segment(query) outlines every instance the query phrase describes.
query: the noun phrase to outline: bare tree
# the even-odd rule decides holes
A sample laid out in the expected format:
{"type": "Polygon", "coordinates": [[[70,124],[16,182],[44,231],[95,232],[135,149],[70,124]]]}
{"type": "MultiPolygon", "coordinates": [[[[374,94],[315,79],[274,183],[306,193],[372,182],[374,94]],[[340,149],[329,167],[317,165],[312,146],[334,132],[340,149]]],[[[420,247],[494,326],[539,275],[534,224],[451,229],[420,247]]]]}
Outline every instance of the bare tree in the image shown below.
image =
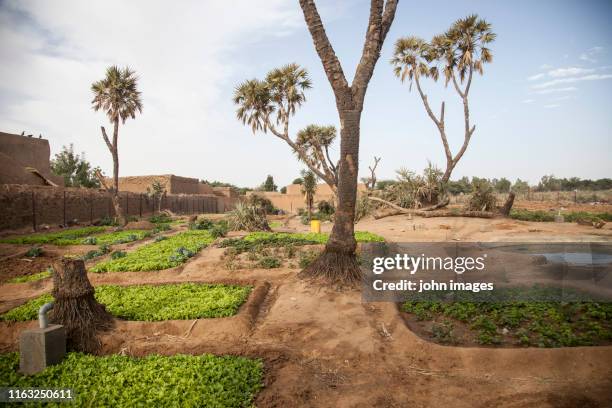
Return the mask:
{"type": "Polygon", "coordinates": [[[491,25],[476,15],[471,15],[465,18],[457,20],[446,33],[435,36],[430,43],[418,37],[409,37],[401,38],[396,41],[394,55],[392,62],[395,74],[403,81],[409,80],[411,89],[414,82],[428,115],[436,126],[441,138],[446,158],[446,169],[442,177],[442,183],[448,183],[453,170],[464,154],[476,127],[470,123],[469,96],[474,70],[483,75],[483,64],[492,62],[492,54],[487,45],[495,40],[496,35],[491,31],[491,25]],[[450,148],[447,136],[445,118],[445,102],[441,103],[439,116],[434,113],[420,81],[421,77],[428,77],[437,82],[440,67],[445,77],[445,85],[452,83],[463,104],[464,118],[464,138],[463,143],[457,153],[453,154],[450,148]]]}
{"type": "Polygon", "coordinates": [[[366,177],[362,178],[362,180],[366,186],[366,188],[370,191],[374,190],[375,189],[377,180],[376,175],[376,169],[381,159],[382,158],[378,157],[374,156],[374,162],[373,166],[369,166],[368,168],[370,172],[370,177],[366,177]]]}
{"type": "Polygon", "coordinates": [[[304,277],[321,277],[331,281],[342,282],[355,282],[362,277],[355,254],[356,242],[354,235],[354,225],[358,175],[359,155],[360,122],[366,91],[379,57],[382,46],[395,16],[398,0],[371,0],[369,18],[364,46],[352,83],[349,85],[341,65],[329,40],[317,9],[314,0],[300,0],[300,4],[315,47],[334,93],[341,126],[340,133],[340,154],[337,177],[337,191],[338,201],[333,228],[323,253],[300,274],[304,277]]]}

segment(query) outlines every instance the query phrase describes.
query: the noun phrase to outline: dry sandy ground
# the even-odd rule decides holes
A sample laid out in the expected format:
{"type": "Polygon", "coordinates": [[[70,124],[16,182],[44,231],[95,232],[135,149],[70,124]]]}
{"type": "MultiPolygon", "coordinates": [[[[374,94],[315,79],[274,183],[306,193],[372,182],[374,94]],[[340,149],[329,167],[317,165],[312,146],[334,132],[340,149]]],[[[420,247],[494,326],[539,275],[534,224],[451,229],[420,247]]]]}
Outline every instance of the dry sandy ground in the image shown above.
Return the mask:
{"type": "MultiPolygon", "coordinates": [[[[263,358],[266,366],[265,386],[256,399],[258,407],[510,407],[612,407],[612,346],[551,349],[510,349],[454,347],[440,346],[421,339],[407,328],[394,303],[363,303],[358,290],[340,292],[299,280],[296,269],[246,270],[227,271],[220,264],[221,249],[207,248],[183,267],[157,272],[90,274],[91,281],[96,285],[107,283],[124,284],[192,281],[254,284],[254,292],[236,317],[152,323],[134,322],[117,322],[116,329],[103,337],[104,352],[142,355],[154,352],[165,354],[194,353],[237,354],[263,358]]],[[[596,232],[591,228],[560,224],[537,224],[503,220],[407,219],[404,215],[376,221],[369,220],[359,223],[358,229],[379,233],[392,241],[426,241],[445,240],[450,232],[462,240],[493,240],[520,241],[583,240],[611,241],[612,231],[608,228],[596,232]],[[438,224],[450,225],[451,229],[439,229],[438,224]]],[[[50,282],[0,286],[0,299],[3,307],[8,301],[32,297],[50,289],[50,282]]],[[[16,336],[20,330],[35,323],[0,325],[0,350],[16,349],[16,336]]]]}

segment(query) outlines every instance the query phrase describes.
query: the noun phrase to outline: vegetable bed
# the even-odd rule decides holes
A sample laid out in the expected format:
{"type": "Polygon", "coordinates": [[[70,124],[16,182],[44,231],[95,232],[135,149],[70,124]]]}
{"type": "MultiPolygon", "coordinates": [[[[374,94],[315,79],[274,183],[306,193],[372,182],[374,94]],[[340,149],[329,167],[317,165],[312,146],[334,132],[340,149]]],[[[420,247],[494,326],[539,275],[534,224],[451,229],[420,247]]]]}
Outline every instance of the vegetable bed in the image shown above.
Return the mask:
{"type": "MultiPolygon", "coordinates": [[[[247,251],[255,247],[278,247],[288,245],[300,245],[325,244],[329,238],[329,235],[324,233],[296,233],[266,232],[254,232],[248,234],[242,238],[232,238],[224,240],[221,244],[221,247],[234,247],[240,252],[247,251]]],[[[372,233],[364,231],[355,231],[355,239],[359,242],[384,242],[384,238],[372,233]]]]}
{"type": "Polygon", "coordinates": [[[76,399],[76,406],[107,407],[127,407],[140,406],[157,407],[168,406],[231,407],[244,407],[251,406],[255,395],[262,387],[263,364],[260,360],[234,356],[192,355],[182,355],[166,356],[152,355],[141,358],[117,355],[100,357],[75,353],[68,353],[64,361],[57,365],[51,366],[40,373],[32,376],[25,376],[17,372],[19,367],[19,358],[18,353],[0,354],[0,386],[54,388],[72,388],[76,399]]]}
{"type": "Polygon", "coordinates": [[[415,300],[403,303],[401,307],[402,311],[409,313],[415,329],[436,342],[447,344],[466,344],[550,347],[585,346],[609,344],[612,340],[612,303],[601,303],[585,301],[520,301],[482,302],[468,301],[471,295],[463,294],[464,300],[449,302],[415,300]]]}
{"type": "Polygon", "coordinates": [[[1,239],[0,242],[4,243],[21,244],[43,244],[66,245],[73,245],[75,241],[80,238],[95,234],[104,232],[107,227],[99,226],[92,226],[81,228],[64,230],[56,232],[34,234],[1,239]]]}
{"type": "Polygon", "coordinates": [[[160,270],[175,267],[185,262],[203,248],[215,240],[208,230],[191,230],[183,232],[159,241],[142,246],[133,251],[128,253],[125,257],[101,262],[90,268],[92,272],[147,271],[160,270]]]}
{"type": "MultiPolygon", "coordinates": [[[[252,288],[248,286],[185,283],[181,284],[123,286],[108,285],[95,287],[95,296],[98,301],[106,306],[107,310],[115,317],[128,320],[145,321],[155,321],[226,317],[236,314],[239,308],[246,300],[252,288]]],[[[11,321],[25,321],[37,319],[38,309],[44,304],[54,300],[50,294],[45,294],[26,303],[0,316],[0,320],[11,321]]]]}

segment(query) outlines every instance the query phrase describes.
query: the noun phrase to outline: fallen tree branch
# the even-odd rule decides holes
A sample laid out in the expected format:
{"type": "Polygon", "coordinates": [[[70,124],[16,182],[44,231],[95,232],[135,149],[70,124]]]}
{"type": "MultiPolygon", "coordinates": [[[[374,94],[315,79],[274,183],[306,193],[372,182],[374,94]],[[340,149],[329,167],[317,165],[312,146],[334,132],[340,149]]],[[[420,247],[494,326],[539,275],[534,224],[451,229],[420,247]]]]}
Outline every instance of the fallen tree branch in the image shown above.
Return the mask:
{"type": "Polygon", "coordinates": [[[493,212],[481,211],[450,211],[450,210],[439,212],[433,212],[433,210],[446,206],[449,200],[448,197],[440,203],[433,206],[417,210],[413,209],[407,209],[390,202],[377,197],[370,196],[369,199],[382,203],[394,209],[396,212],[388,212],[381,214],[374,214],[374,218],[377,219],[383,218],[389,216],[401,214],[418,215],[426,218],[437,217],[463,217],[486,218],[493,218],[495,214],[493,212]]]}

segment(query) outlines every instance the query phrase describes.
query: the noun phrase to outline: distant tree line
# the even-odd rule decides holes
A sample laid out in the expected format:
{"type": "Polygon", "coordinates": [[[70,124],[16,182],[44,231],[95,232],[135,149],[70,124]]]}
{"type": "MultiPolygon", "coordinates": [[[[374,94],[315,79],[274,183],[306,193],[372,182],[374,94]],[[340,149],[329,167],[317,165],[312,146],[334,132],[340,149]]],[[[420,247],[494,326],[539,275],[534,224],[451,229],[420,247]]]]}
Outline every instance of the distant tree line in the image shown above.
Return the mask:
{"type": "MultiPolygon", "coordinates": [[[[575,190],[588,191],[596,191],[612,189],[612,179],[605,178],[594,180],[575,177],[567,178],[557,178],[552,175],[544,175],[537,185],[530,186],[528,182],[517,178],[514,183],[504,177],[491,179],[476,177],[469,178],[465,177],[455,180],[450,180],[447,184],[447,191],[451,194],[455,195],[460,194],[471,194],[474,190],[474,186],[488,184],[492,186],[497,193],[505,193],[512,191],[519,193],[525,192],[529,190],[540,192],[557,191],[571,191],[575,190]]],[[[376,189],[385,189],[385,187],[395,184],[397,180],[381,180],[376,183],[376,189]]]]}

